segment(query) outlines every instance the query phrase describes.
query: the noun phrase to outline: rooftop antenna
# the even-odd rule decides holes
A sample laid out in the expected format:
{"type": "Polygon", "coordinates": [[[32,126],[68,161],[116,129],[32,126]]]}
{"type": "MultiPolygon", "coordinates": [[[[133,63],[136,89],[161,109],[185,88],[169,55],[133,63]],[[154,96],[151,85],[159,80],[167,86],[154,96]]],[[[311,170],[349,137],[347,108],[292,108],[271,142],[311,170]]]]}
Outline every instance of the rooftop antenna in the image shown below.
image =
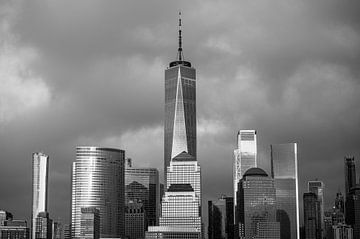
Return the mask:
{"type": "Polygon", "coordinates": [[[182,61],[184,57],[183,58],[182,47],[182,34],[181,25],[182,27],[181,20],[181,11],[179,11],[179,24],[178,29],[179,39],[178,56],[178,60],[181,61],[182,61]]]}

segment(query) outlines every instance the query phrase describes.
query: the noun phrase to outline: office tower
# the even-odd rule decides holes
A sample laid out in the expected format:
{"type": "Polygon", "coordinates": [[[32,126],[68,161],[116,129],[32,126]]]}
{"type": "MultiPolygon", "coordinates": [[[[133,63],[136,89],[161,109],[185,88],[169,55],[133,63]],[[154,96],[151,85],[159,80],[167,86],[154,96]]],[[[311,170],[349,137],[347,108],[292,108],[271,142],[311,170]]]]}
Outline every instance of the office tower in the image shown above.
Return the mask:
{"type": "Polygon", "coordinates": [[[280,224],[280,231],[281,239],[299,239],[300,235],[299,232],[299,214],[298,183],[297,150],[297,143],[288,143],[286,144],[274,144],[270,146],[271,150],[271,173],[274,180],[276,191],[277,219],[280,224]]]}
{"type": "Polygon", "coordinates": [[[191,184],[172,184],[165,193],[162,203],[161,217],[159,219],[159,226],[155,226],[149,227],[146,233],[146,238],[156,238],[155,235],[164,236],[158,238],[201,238],[202,225],[200,213],[199,200],[191,184]],[[191,237],[183,237],[184,233],[193,236],[191,237]]]}
{"type": "Polygon", "coordinates": [[[353,230],[353,237],[356,239],[360,238],[360,184],[357,185],[352,187],[349,192],[346,199],[346,224],[352,226],[353,230]]]}
{"type": "Polygon", "coordinates": [[[125,151],[117,149],[96,147],[88,147],[84,146],[76,148],[76,160],[73,164],[72,173],[72,183],[71,228],[72,238],[77,239],[81,237],[81,208],[88,207],[96,207],[100,212],[100,237],[123,237],[125,232],[125,227],[124,223],[125,189],[124,181],[125,171],[124,165],[125,161],[125,151]]]}
{"type": "Polygon", "coordinates": [[[160,198],[159,175],[159,171],[155,168],[142,168],[132,167],[131,160],[128,159],[128,163],[125,169],[125,203],[128,203],[130,201],[134,202],[141,201],[143,204],[145,215],[145,229],[149,226],[153,226],[158,224],[158,220],[160,208],[160,198]]]}
{"type": "Polygon", "coordinates": [[[167,189],[174,184],[190,184],[194,191],[199,201],[199,205],[201,206],[201,170],[200,166],[194,157],[189,154],[185,152],[182,152],[171,160],[170,164],[167,169],[167,189]]]}
{"type": "Polygon", "coordinates": [[[35,233],[36,229],[35,220],[39,213],[47,211],[48,187],[48,179],[49,161],[49,157],[41,152],[36,152],[38,153],[33,153],[32,158],[32,214],[31,218],[32,222],[32,239],[35,239],[35,233]]]}
{"type": "Polygon", "coordinates": [[[145,213],[143,205],[141,202],[131,201],[129,201],[126,206],[125,211],[125,234],[126,238],[131,239],[141,239],[145,237],[145,230],[146,232],[145,223],[145,213]]]}
{"type": "Polygon", "coordinates": [[[346,157],[344,158],[345,170],[345,197],[350,191],[350,189],[356,185],[356,173],[355,162],[354,157],[346,157]]]}
{"type": "Polygon", "coordinates": [[[177,60],[170,63],[168,68],[165,71],[165,107],[164,142],[164,170],[165,184],[166,186],[167,169],[172,158],[185,151],[196,159],[197,154],[196,153],[196,70],[192,67],[190,62],[184,60],[182,49],[182,39],[181,20],[179,17],[179,43],[177,60]]]}
{"type": "Polygon", "coordinates": [[[216,202],[208,201],[208,239],[233,239],[233,198],[222,195],[216,202]]]}
{"type": "Polygon", "coordinates": [[[0,226],[0,238],[3,239],[30,239],[30,231],[28,227],[27,226],[27,222],[24,220],[11,220],[3,222],[6,225],[0,226]]]}
{"type": "Polygon", "coordinates": [[[81,212],[80,233],[80,237],[83,239],[99,239],[100,237],[100,211],[95,207],[83,207],[85,208],[81,208],[81,212]]]}
{"type": "Polygon", "coordinates": [[[13,219],[13,215],[9,212],[2,210],[0,210],[0,226],[4,226],[4,222],[8,220],[12,220],[13,219]]]}
{"type": "Polygon", "coordinates": [[[52,239],[52,221],[49,217],[49,213],[47,212],[39,212],[36,218],[35,219],[35,226],[36,224],[35,231],[35,238],[38,239],[52,239]]]}
{"type": "Polygon", "coordinates": [[[320,212],[320,217],[321,233],[321,237],[323,237],[324,233],[324,188],[325,186],[323,182],[318,180],[313,180],[315,181],[309,181],[308,184],[308,191],[311,192],[315,193],[319,202],[320,212]]]}
{"type": "Polygon", "coordinates": [[[312,192],[308,192],[303,194],[303,200],[304,218],[304,222],[305,238],[308,239],[321,239],[321,231],[320,210],[320,204],[318,198],[316,194],[312,192]]]}
{"type": "Polygon", "coordinates": [[[280,239],[280,226],[279,222],[276,222],[276,191],[274,185],[274,180],[263,170],[259,168],[251,168],[246,171],[243,176],[238,185],[237,200],[239,220],[239,230],[243,235],[233,235],[237,238],[255,238],[280,239]]]}
{"type": "Polygon", "coordinates": [[[256,130],[239,130],[237,137],[237,149],[234,150],[234,158],[235,156],[233,171],[233,180],[234,186],[233,184],[234,194],[234,209],[235,223],[237,226],[239,219],[239,215],[236,214],[237,210],[237,198],[238,184],[247,170],[254,167],[257,167],[257,149],[256,130]]]}
{"type": "Polygon", "coordinates": [[[338,224],[333,226],[333,232],[332,239],[354,239],[357,237],[353,237],[353,229],[349,226],[345,224],[338,224]]]}

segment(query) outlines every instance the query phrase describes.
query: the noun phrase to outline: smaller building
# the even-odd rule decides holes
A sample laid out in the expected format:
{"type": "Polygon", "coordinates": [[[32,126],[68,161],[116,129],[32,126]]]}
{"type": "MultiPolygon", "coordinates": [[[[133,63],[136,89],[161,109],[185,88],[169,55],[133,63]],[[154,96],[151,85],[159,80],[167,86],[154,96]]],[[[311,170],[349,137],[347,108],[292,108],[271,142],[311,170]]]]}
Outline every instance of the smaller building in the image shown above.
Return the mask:
{"type": "Polygon", "coordinates": [[[145,239],[197,239],[201,239],[201,233],[198,229],[178,226],[151,226],[145,234],[145,239]]]}
{"type": "Polygon", "coordinates": [[[0,238],[3,239],[15,239],[13,238],[20,239],[30,239],[30,231],[28,227],[27,226],[27,222],[24,220],[11,220],[7,221],[4,221],[4,225],[2,226],[0,226],[0,238]]]}
{"type": "Polygon", "coordinates": [[[334,225],[333,228],[333,237],[329,237],[329,238],[338,239],[353,239],[353,229],[348,225],[339,223],[338,225],[334,225]]]}
{"type": "Polygon", "coordinates": [[[303,205],[304,213],[304,222],[305,238],[310,239],[321,239],[321,234],[320,205],[318,198],[316,194],[312,192],[308,192],[303,194],[303,201],[304,207],[303,205]]]}
{"type": "Polygon", "coordinates": [[[232,239],[234,230],[233,229],[234,220],[233,211],[233,197],[227,197],[223,195],[219,199],[219,200],[215,202],[211,201],[208,201],[208,238],[211,239],[232,239]]]}
{"type": "Polygon", "coordinates": [[[8,220],[12,220],[13,219],[13,215],[9,212],[2,210],[0,210],[0,226],[4,226],[4,222],[8,220]]]}
{"type": "Polygon", "coordinates": [[[49,213],[47,212],[40,212],[36,218],[35,219],[35,239],[52,239],[52,221],[49,217],[49,213]]]}
{"type": "Polygon", "coordinates": [[[81,212],[80,233],[80,237],[83,239],[99,239],[100,237],[100,211],[95,207],[84,207],[86,208],[81,208],[81,212]]]}
{"type": "Polygon", "coordinates": [[[129,239],[137,239],[144,238],[145,236],[145,214],[143,204],[140,202],[129,201],[126,206],[125,211],[125,236],[129,239]]]}

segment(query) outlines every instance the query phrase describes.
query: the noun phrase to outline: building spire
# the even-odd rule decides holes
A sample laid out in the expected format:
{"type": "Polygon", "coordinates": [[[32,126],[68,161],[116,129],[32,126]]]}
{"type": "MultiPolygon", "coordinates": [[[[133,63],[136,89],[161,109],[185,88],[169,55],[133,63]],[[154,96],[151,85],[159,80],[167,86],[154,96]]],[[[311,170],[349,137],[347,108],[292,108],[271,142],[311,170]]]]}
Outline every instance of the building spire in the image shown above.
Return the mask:
{"type": "Polygon", "coordinates": [[[182,34],[181,25],[182,27],[181,20],[181,11],[179,11],[179,24],[178,29],[179,39],[178,56],[178,60],[181,61],[182,61],[184,57],[183,58],[182,47],[182,34]]]}

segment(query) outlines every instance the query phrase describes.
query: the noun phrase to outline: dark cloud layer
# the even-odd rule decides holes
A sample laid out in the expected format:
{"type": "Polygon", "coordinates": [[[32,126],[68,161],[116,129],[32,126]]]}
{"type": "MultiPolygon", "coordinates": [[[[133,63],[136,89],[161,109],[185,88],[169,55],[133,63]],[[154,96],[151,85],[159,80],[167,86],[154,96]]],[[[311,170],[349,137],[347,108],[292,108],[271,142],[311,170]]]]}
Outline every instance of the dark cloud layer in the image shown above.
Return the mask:
{"type": "Polygon", "coordinates": [[[337,189],[343,190],[343,157],[349,154],[355,156],[359,167],[360,117],[360,74],[359,70],[360,56],[360,3],[334,0],[306,1],[285,0],[269,1],[187,1],[183,2],[157,1],[20,1],[1,1],[0,10],[0,145],[1,156],[0,177],[0,206],[14,213],[16,217],[29,217],[31,208],[31,153],[41,150],[50,155],[50,212],[53,217],[69,222],[70,194],[70,167],[75,158],[75,146],[89,144],[118,147],[126,150],[126,155],[132,157],[136,165],[157,167],[162,171],[164,88],[164,70],[169,62],[175,58],[177,46],[177,13],[180,8],[183,13],[184,53],[197,69],[198,135],[199,160],[203,170],[203,187],[205,200],[215,199],[221,194],[232,194],[232,166],[237,130],[249,128],[258,130],[259,160],[262,167],[269,171],[269,144],[274,143],[299,142],[299,168],[301,193],[305,190],[307,180],[318,178],[325,182],[326,207],[330,207],[337,189]]]}

